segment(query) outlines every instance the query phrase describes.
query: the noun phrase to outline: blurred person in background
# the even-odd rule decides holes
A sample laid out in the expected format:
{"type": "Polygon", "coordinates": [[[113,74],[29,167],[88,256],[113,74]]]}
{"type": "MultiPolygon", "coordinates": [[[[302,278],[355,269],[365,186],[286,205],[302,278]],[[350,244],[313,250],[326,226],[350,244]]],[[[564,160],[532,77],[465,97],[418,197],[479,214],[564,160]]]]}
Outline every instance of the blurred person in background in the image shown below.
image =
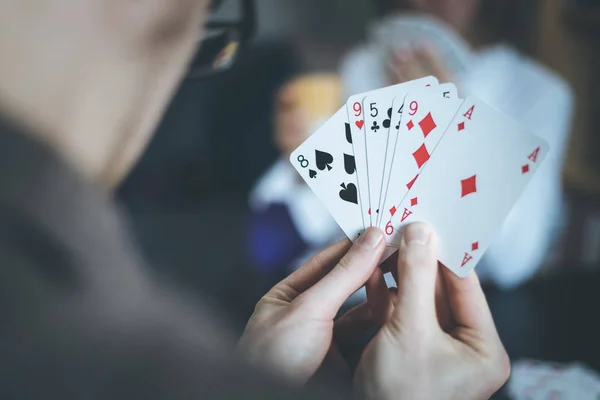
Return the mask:
{"type": "MultiPolygon", "coordinates": [[[[459,34],[467,43],[472,51],[465,69],[459,76],[455,76],[436,47],[425,38],[401,50],[388,53],[383,61],[379,61],[380,53],[372,43],[356,48],[347,55],[341,67],[346,94],[358,93],[386,85],[399,83],[434,74],[442,82],[453,81],[457,83],[461,97],[475,95],[508,115],[548,142],[551,148],[544,163],[509,216],[502,231],[483,258],[477,270],[481,279],[491,281],[502,287],[511,288],[531,278],[547,258],[548,252],[558,239],[563,223],[562,166],[571,127],[573,100],[570,88],[564,80],[526,55],[535,47],[535,28],[541,2],[516,0],[506,1],[484,0],[378,0],[379,5],[385,16],[376,27],[382,32],[394,30],[394,24],[400,19],[423,14],[441,20],[447,28],[459,34]]],[[[403,37],[391,38],[401,42],[403,37]]]]}
{"type": "MultiPolygon", "coordinates": [[[[140,155],[178,84],[187,72],[207,15],[207,0],[108,1],[104,0],[0,0],[0,273],[0,316],[0,399],[216,399],[345,398],[338,389],[321,395],[300,387],[315,375],[326,355],[335,353],[339,334],[361,334],[364,322],[375,322],[380,329],[365,350],[353,382],[358,394],[372,399],[419,398],[487,398],[507,380],[510,366],[476,275],[460,280],[445,270],[440,273],[437,263],[437,237],[425,224],[412,224],[404,233],[396,270],[401,291],[390,293],[377,266],[386,244],[381,230],[370,228],[354,246],[347,239],[329,247],[273,288],[259,303],[236,352],[234,340],[217,323],[221,316],[204,303],[193,304],[150,274],[110,193],[140,155]],[[337,312],[348,296],[367,282],[370,301],[334,322],[337,312]],[[441,309],[436,311],[436,283],[445,282],[437,295],[441,309]]],[[[233,61],[239,43],[225,41],[219,46],[204,41],[203,65],[194,65],[193,74],[205,78],[233,61]]],[[[240,23],[219,25],[226,32],[240,29],[240,23]]],[[[227,236],[214,239],[227,243],[227,236]]]]}
{"type": "Polygon", "coordinates": [[[318,250],[344,237],[342,232],[321,202],[292,167],[289,161],[289,155],[315,130],[331,115],[337,110],[342,102],[341,87],[339,79],[336,75],[323,73],[307,73],[296,75],[284,83],[276,95],[273,123],[274,143],[280,154],[279,158],[260,179],[254,187],[250,196],[250,208],[251,212],[248,224],[246,245],[250,260],[255,268],[272,279],[278,280],[301,265],[318,250]]]}

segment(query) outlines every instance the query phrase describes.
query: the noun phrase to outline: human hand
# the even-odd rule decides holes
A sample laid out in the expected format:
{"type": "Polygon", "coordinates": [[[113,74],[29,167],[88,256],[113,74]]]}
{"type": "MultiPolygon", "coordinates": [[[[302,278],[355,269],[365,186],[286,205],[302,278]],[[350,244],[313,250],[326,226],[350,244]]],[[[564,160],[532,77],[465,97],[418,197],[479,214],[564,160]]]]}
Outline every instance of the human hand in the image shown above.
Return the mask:
{"type": "MultiPolygon", "coordinates": [[[[317,371],[331,347],[334,328],[334,318],[345,301],[367,281],[377,267],[385,246],[384,234],[378,229],[370,228],[353,247],[349,240],[341,241],[318,254],[303,266],[273,288],[259,301],[240,341],[240,347],[247,355],[250,360],[281,374],[298,383],[304,383],[317,371]]],[[[352,318],[342,318],[335,324],[351,330],[352,318]]],[[[360,307],[349,313],[356,315],[361,311],[360,307]]]]}
{"type": "Polygon", "coordinates": [[[445,268],[437,265],[437,238],[425,224],[414,224],[407,227],[403,235],[398,257],[397,270],[398,291],[386,287],[381,270],[377,270],[367,284],[367,295],[373,311],[378,311],[382,327],[365,349],[355,375],[355,388],[369,399],[487,399],[505,383],[510,373],[510,362],[498,335],[482,289],[475,273],[464,279],[458,278],[445,268]]]}
{"type": "Polygon", "coordinates": [[[393,54],[388,63],[388,70],[390,78],[393,84],[397,84],[429,76],[435,76],[440,82],[445,83],[451,80],[451,74],[446,67],[440,60],[435,50],[428,45],[420,45],[411,50],[401,50],[393,54]]]}

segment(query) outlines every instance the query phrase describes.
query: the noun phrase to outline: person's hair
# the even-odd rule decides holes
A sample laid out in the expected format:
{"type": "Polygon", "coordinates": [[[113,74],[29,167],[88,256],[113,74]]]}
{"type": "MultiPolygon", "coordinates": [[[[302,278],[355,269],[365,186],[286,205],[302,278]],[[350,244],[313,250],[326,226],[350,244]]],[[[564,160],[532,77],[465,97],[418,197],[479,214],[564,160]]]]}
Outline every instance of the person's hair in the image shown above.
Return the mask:
{"type": "MultiPolygon", "coordinates": [[[[503,42],[513,45],[523,52],[528,53],[533,52],[537,35],[537,24],[540,8],[540,0],[479,0],[479,10],[474,22],[472,39],[475,41],[474,45],[488,45],[503,42]]],[[[411,8],[409,0],[375,0],[377,10],[382,16],[397,11],[407,10],[411,8]]]]}

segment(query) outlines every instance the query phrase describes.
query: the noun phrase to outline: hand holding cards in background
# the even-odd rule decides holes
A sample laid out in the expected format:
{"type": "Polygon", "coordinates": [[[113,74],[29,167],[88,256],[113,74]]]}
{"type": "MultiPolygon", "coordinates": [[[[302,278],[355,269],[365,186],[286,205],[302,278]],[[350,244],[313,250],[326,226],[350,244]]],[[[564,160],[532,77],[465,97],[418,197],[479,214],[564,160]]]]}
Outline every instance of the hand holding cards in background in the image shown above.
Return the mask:
{"type": "Polygon", "coordinates": [[[425,44],[420,44],[410,49],[400,50],[392,54],[388,62],[388,67],[390,79],[393,84],[406,82],[426,76],[434,76],[441,82],[450,82],[452,77],[448,69],[440,60],[435,49],[429,45],[425,44]]]}

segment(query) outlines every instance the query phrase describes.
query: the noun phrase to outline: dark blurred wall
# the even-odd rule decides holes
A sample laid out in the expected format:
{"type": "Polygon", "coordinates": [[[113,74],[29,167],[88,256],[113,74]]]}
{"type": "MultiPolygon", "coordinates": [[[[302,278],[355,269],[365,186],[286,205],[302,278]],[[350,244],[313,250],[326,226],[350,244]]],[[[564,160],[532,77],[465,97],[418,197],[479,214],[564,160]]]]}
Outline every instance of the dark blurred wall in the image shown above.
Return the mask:
{"type": "MultiPolygon", "coordinates": [[[[247,194],[252,185],[278,155],[271,144],[273,97],[280,84],[301,66],[311,70],[335,70],[340,58],[348,48],[362,37],[366,22],[372,15],[370,0],[347,1],[339,0],[257,0],[260,30],[252,46],[246,53],[233,73],[224,78],[205,82],[186,81],[182,84],[146,153],[118,192],[125,202],[140,204],[179,204],[183,202],[193,204],[209,199],[220,198],[234,199],[241,203],[246,201],[247,194]]],[[[227,0],[222,11],[224,18],[236,16],[235,1],[227,0]]]]}

